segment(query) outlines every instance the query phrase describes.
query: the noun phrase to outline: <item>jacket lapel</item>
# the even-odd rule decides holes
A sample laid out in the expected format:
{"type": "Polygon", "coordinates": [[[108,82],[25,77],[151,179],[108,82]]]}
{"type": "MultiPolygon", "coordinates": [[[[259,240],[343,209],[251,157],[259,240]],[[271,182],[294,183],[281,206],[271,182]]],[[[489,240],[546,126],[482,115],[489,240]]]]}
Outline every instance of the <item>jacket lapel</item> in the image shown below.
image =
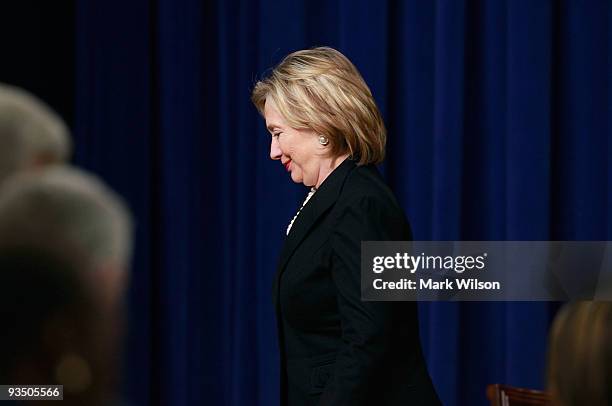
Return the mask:
{"type": "Polygon", "coordinates": [[[309,232],[312,227],[316,222],[336,201],[347,176],[356,165],[353,161],[347,158],[332,172],[302,210],[295,221],[285,241],[280,257],[276,276],[277,282],[291,256],[309,232]]]}

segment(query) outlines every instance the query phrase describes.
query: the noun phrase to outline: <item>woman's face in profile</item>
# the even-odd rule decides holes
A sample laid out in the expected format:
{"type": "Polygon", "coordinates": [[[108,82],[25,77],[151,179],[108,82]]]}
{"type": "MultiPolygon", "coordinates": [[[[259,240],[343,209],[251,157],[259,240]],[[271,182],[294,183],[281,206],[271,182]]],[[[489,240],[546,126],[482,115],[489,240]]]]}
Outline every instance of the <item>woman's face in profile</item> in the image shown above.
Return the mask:
{"type": "Polygon", "coordinates": [[[315,186],[319,178],[324,157],[323,148],[319,143],[317,134],[313,131],[305,130],[298,130],[290,127],[280,113],[275,103],[271,98],[267,98],[265,104],[264,113],[267,129],[272,135],[270,147],[270,158],[274,160],[279,160],[289,173],[293,181],[297,183],[302,183],[308,187],[315,186]]]}

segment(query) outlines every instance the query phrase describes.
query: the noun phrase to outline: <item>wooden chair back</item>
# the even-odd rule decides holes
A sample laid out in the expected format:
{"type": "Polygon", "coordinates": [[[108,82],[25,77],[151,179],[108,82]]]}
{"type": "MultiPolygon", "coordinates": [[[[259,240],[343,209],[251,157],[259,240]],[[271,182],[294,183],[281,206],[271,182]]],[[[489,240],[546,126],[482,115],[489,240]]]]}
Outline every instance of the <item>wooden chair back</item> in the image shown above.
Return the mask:
{"type": "Polygon", "coordinates": [[[498,384],[492,384],[487,386],[487,396],[492,406],[552,406],[551,398],[547,393],[542,391],[515,387],[498,384]]]}

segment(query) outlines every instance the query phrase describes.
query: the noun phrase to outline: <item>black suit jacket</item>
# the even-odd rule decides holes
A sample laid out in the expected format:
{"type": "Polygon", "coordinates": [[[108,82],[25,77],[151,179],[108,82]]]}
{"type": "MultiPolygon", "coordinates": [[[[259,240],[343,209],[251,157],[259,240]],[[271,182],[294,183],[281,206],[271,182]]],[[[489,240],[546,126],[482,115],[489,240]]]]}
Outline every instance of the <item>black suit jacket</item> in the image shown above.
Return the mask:
{"type": "Polygon", "coordinates": [[[330,174],[304,208],[294,223],[282,251],[273,289],[281,357],[281,405],[297,406],[308,405],[352,406],[369,405],[440,405],[428,374],[420,346],[416,302],[361,302],[360,275],[360,241],[375,240],[411,240],[410,228],[394,196],[374,166],[357,166],[348,158],[330,174]]]}

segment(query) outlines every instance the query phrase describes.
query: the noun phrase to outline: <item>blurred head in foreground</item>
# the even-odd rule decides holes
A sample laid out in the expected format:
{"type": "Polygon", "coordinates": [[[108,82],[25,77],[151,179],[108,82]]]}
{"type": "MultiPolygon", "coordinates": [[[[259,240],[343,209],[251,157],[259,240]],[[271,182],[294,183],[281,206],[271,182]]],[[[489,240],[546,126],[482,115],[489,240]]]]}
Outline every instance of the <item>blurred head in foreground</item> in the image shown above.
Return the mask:
{"type": "Polygon", "coordinates": [[[34,170],[52,163],[65,162],[68,158],[71,148],[69,132],[62,119],[43,102],[23,89],[0,83],[0,184],[8,177],[13,174],[24,170],[34,170]]]}
{"type": "Polygon", "coordinates": [[[607,406],[612,405],[612,302],[576,302],[565,305],[556,317],[551,331],[548,367],[548,382],[549,390],[553,398],[553,403],[558,406],[607,406]]]}
{"type": "Polygon", "coordinates": [[[93,176],[72,167],[57,166],[38,173],[26,173],[15,176],[6,181],[0,194],[0,315],[6,327],[0,337],[0,382],[20,384],[64,384],[64,402],[76,404],[102,404],[112,395],[119,355],[119,344],[122,331],[122,301],[127,282],[127,274],[131,245],[131,221],[127,210],[119,197],[93,176]]]}

